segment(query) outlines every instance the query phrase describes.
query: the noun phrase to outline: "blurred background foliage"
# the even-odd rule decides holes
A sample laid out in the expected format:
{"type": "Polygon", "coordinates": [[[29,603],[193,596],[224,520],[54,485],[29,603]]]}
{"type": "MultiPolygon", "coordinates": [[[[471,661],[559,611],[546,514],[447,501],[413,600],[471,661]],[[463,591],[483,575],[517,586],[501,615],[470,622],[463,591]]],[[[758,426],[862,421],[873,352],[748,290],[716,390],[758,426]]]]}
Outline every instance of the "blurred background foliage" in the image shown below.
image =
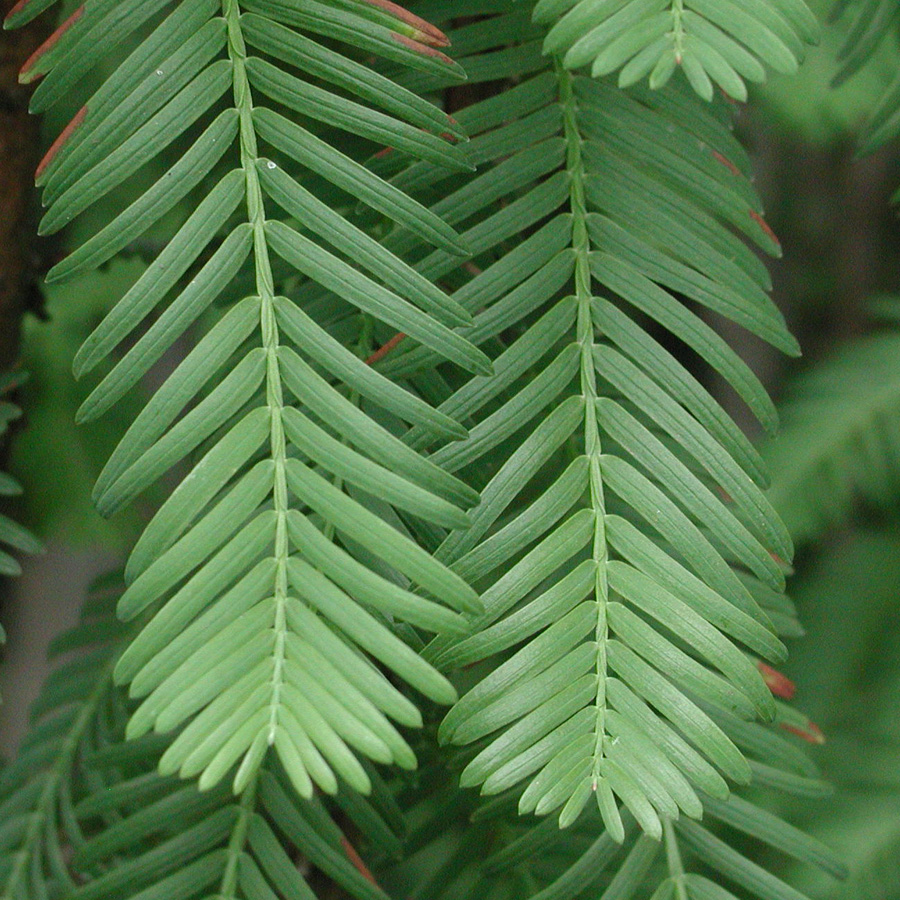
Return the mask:
{"type": "MultiPolygon", "coordinates": [[[[757,360],[758,366],[772,365],[768,380],[782,411],[783,433],[763,449],[773,473],[772,497],[798,544],[796,571],[789,585],[807,634],[793,643],[786,672],[796,685],[798,702],[828,737],[815,755],[836,791],[831,801],[811,803],[793,800],[781,812],[835,847],[850,865],[851,877],[839,885],[808,869],[791,872],[801,890],[833,900],[897,900],[900,896],[900,445],[900,233],[896,207],[900,182],[900,146],[896,138],[873,149],[870,122],[885,112],[898,71],[897,13],[862,68],[846,78],[848,34],[862,4],[856,3],[829,29],[796,78],[776,78],[758,93],[741,125],[758,163],[759,180],[770,221],[782,241],[785,256],[773,266],[777,297],[805,351],[797,362],[757,360]]],[[[833,3],[818,0],[816,11],[824,18],[834,14],[833,3]]]]}
{"type": "MultiPolygon", "coordinates": [[[[855,17],[851,11],[826,31],[821,45],[811,52],[799,76],[776,78],[756,92],[737,125],[753,156],[769,222],[781,240],[785,254],[773,267],[776,299],[805,350],[803,359],[789,362],[742,333],[747,358],[778,399],[784,414],[784,433],[764,449],[773,469],[773,499],[792,529],[799,551],[791,588],[807,635],[794,643],[786,672],[796,685],[798,704],[828,736],[825,744],[813,752],[836,791],[831,800],[803,801],[781,797],[778,811],[835,847],[850,863],[851,878],[841,885],[805,867],[788,875],[802,889],[830,900],[900,900],[900,299],[900,224],[893,201],[900,185],[900,143],[896,139],[861,156],[867,125],[900,70],[897,17],[863,67],[842,81],[842,53],[855,17]]],[[[140,511],[103,522],[90,505],[91,486],[130,417],[127,404],[91,427],[75,426],[75,413],[88,388],[69,377],[74,352],[127,282],[135,280],[153,253],[152,240],[61,291],[45,290],[45,319],[26,317],[20,359],[31,377],[16,398],[26,411],[24,426],[18,424],[8,459],[11,473],[26,488],[22,498],[8,498],[17,517],[60,552],[79,546],[94,555],[124,552],[137,534],[140,511]]],[[[4,619],[16,621],[8,609],[27,602],[22,591],[53,593],[46,602],[78,608],[79,591],[52,592],[39,571],[29,588],[3,583],[4,619]]],[[[9,737],[16,710],[0,710],[0,731],[9,737]]],[[[38,692],[37,674],[26,693],[6,697],[21,706],[38,692]]],[[[833,11],[831,0],[810,3],[824,19],[833,11]]],[[[732,411],[747,424],[735,400],[732,411]]]]}
{"type": "Polygon", "coordinates": [[[65,286],[48,285],[45,290],[45,310],[50,322],[27,318],[23,330],[22,366],[32,375],[22,392],[21,401],[29,411],[28,423],[12,446],[11,465],[23,484],[24,522],[45,537],[64,537],[77,546],[101,545],[124,553],[137,537],[137,524],[132,511],[110,522],[98,516],[91,501],[91,491],[99,473],[139,406],[133,402],[118,408],[108,420],[83,426],[76,424],[74,414],[84,397],[84,388],[71,377],[74,354],[112,304],[146,267],[137,258],[113,261],[102,273],[92,272],[65,286]]]}

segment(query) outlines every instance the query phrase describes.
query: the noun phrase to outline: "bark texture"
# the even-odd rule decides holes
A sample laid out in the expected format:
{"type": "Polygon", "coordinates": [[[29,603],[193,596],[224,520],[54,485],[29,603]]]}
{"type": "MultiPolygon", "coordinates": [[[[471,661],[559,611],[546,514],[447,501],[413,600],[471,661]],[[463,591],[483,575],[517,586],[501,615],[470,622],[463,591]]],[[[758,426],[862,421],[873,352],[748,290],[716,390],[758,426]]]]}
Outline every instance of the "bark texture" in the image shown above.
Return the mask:
{"type": "MultiPolygon", "coordinates": [[[[17,361],[21,316],[35,298],[34,278],[37,267],[34,222],[30,214],[34,170],[39,157],[40,141],[39,120],[27,112],[32,88],[18,84],[18,70],[50,33],[50,18],[43,16],[18,31],[0,31],[0,371],[7,371],[17,361]]],[[[0,20],[14,4],[14,0],[0,0],[0,20]]]]}

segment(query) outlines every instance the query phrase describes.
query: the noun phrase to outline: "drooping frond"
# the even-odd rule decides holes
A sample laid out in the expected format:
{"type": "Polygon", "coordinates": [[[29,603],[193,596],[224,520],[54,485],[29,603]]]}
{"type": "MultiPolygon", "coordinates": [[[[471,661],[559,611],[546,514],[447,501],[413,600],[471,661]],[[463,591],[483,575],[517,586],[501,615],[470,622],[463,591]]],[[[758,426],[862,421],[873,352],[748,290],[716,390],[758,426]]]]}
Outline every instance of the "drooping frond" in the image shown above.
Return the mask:
{"type": "MultiPolygon", "coordinates": [[[[413,778],[407,869],[381,865],[374,879],[404,897],[446,899],[731,898],[727,884],[766,900],[797,900],[802,896],[735,849],[740,833],[837,872],[829,853],[732,790],[739,783],[815,796],[824,788],[792,737],[817,737],[806,717],[773,698],[784,638],[799,630],[783,584],[792,541],[765,496],[766,465],[701,379],[716,372],[771,430],[777,415],[758,379],[712,326],[723,316],[789,354],[798,350],[769,296],[768,274],[749,243],[777,254],[723,99],[704,104],[717,80],[735,94],[786,46],[793,66],[813,28],[800,1],[772,0],[719,24],[710,4],[576,3],[423,0],[416,14],[445,21],[471,84],[488,96],[450,118],[422,98],[457,83],[461,69],[440,54],[444,33],[391,4],[361,0],[90,0],[25,72],[42,80],[34,105],[49,108],[90,72],[95,43],[131,40],[123,61],[75,118],[40,169],[52,232],[116,188],[134,197],[51,274],[58,279],[102,263],[159,221],[182,221],[169,243],[79,353],[79,374],[115,360],[81,412],[92,419],[118,400],[173,346],[175,367],[115,452],[96,489],[101,510],[113,512],[171,469],[183,477],[132,553],[120,615],[143,623],[115,670],[140,703],[126,731],[134,739],[98,757],[99,787],[78,810],[92,820],[72,859],[85,878],[75,897],[312,897],[299,868],[310,862],[357,897],[385,898],[313,792],[332,792],[348,819],[387,855],[401,846],[389,812],[401,776],[383,790],[371,762],[413,767],[413,750],[395,726],[422,724],[410,688],[453,708],[439,730],[464,784],[495,796],[486,801],[413,778]],[[651,89],[569,71],[582,40],[631,17],[630,50],[607,70],[654,72],[651,89]],[[683,26],[681,59],[641,26],[649,10],[683,26]],[[574,24],[587,29],[570,44],[548,45],[574,24]],[[663,81],[680,60],[692,84],[663,81]],[[441,861],[422,876],[416,853],[441,861]],[[180,360],[188,328],[201,336],[180,360]]],[[[20,20],[50,3],[27,0],[12,15],[20,20]]]]}
{"type": "Polygon", "coordinates": [[[745,81],[764,82],[767,67],[782,73],[794,73],[805,54],[805,45],[818,39],[818,21],[803,0],[762,0],[749,4],[725,0],[543,0],[534,7],[535,21],[551,26],[544,43],[545,52],[560,56],[564,66],[574,70],[589,66],[594,77],[619,71],[619,86],[629,86],[648,76],[651,88],[663,87],[677,69],[681,67],[696,92],[711,101],[716,84],[734,99],[747,99],[745,81]]]}
{"type": "MultiPolygon", "coordinates": [[[[752,446],[675,354],[691,352],[721,373],[768,426],[774,425],[774,408],[748,367],[694,310],[703,307],[731,318],[789,353],[797,348],[767,295],[766,270],[735,232],[742,232],[773,252],[777,249],[745,177],[746,158],[728,131],[725,108],[704,106],[687,90],[621,92],[607,82],[571,74],[555,59],[535,60],[531,75],[506,92],[456,114],[473,139],[465,148],[479,175],[457,190],[442,187],[444,172],[423,162],[396,176],[395,182],[443,197],[434,208],[459,229],[474,251],[476,267],[463,272],[440,250],[420,263],[427,272],[465,280],[452,296],[476,318],[459,332],[495,353],[494,374],[468,380],[438,408],[470,424],[470,436],[435,450],[430,459],[483,489],[467,530],[453,530],[435,555],[481,589],[485,609],[463,637],[440,636],[424,653],[440,669],[472,668],[477,679],[441,725],[443,741],[478,745],[462,781],[494,794],[524,783],[521,812],[557,813],[563,825],[573,822],[589,802],[598,802],[611,834],[623,837],[618,805],[625,804],[647,832],[659,838],[666,818],[701,815],[699,790],[725,798],[726,780],[749,782],[752,767],[707,709],[722,708],[743,719],[776,716],[771,695],[746,652],[779,660],[785,651],[748,584],[779,594],[785,575],[771,553],[790,558],[790,539],[761,491],[765,471],[752,446]]],[[[511,13],[452,32],[466,70],[490,80],[522,71],[503,44],[511,13]]],[[[392,377],[412,377],[433,361],[426,349],[398,349],[379,365],[392,377]]],[[[431,446],[430,436],[415,428],[408,439],[416,446],[431,446]]]]}
{"type": "Polygon", "coordinates": [[[769,498],[781,514],[797,543],[817,538],[826,528],[845,519],[859,499],[882,508],[896,508],[900,495],[900,331],[884,331],[859,340],[838,350],[833,356],[803,374],[791,387],[781,409],[783,426],[780,434],[765,447],[765,456],[774,476],[769,498]]]}
{"type": "MultiPolygon", "coordinates": [[[[799,900],[804,896],[762,867],[746,851],[748,839],[768,846],[770,856],[817,867],[840,879],[846,868],[830,849],[772,814],[759,801],[759,787],[809,800],[827,796],[832,788],[820,779],[820,772],[798,745],[795,737],[817,743],[822,736],[806,717],[778,701],[777,722],[768,725],[746,721],[710,708],[711,714],[749,760],[754,776],[754,791],[738,791],[722,801],[703,795],[704,815],[702,827],[689,819],[665,820],[662,843],[641,834],[632,816],[623,810],[624,846],[617,843],[605,828],[598,809],[592,805],[564,832],[553,817],[538,818],[517,813],[521,786],[480,801],[458,792],[446,776],[447,766],[454,774],[471,759],[471,751],[448,748],[436,764],[421,770],[414,786],[396,791],[410,824],[402,863],[374,870],[389,889],[396,884],[412,896],[448,900],[471,896],[503,897],[512,900],[596,900],[600,898],[733,898],[728,887],[775,900],[799,900]]],[[[780,697],[789,697],[794,686],[776,671],[763,667],[768,687],[780,697]]]]}
{"type": "MultiPolygon", "coordinates": [[[[435,702],[452,703],[454,688],[392,631],[393,617],[431,632],[460,631],[464,612],[480,609],[474,590],[399,529],[393,507],[432,527],[464,527],[477,493],[401,442],[385,421],[414,425],[433,435],[462,437],[466,429],[366,364],[372,323],[383,323],[468,371],[489,372],[489,359],[451,328],[470,321],[470,313],[347,217],[359,203],[451,256],[465,247],[443,219],[359,163],[382,144],[448,172],[465,172],[458,126],[434,106],[358,60],[376,56],[427,75],[458,79],[461,69],[435,48],[446,43],[442,33],[399,8],[353,0],[327,4],[278,0],[196,0],[192,2],[88,0],[29,66],[26,75],[42,74],[32,105],[40,111],[60,101],[96,62],[96,47],[132,39],[123,61],[76,115],[38,171],[47,208],[42,231],[58,230],[121,185],[137,197],[50,272],[52,281],[103,263],[188,198],[191,208],[165,247],[83,346],[75,362],[80,375],[121,354],[80,410],[84,421],[100,415],[135,385],[190,327],[200,319],[209,326],[132,425],[100,477],[94,495],[101,511],[110,515],[175,466],[186,475],[150,523],[130,558],[119,614],[127,620],[156,611],[117,665],[116,677],[144,700],[130,723],[130,737],[188,724],[163,758],[163,771],[202,775],[201,786],[213,786],[240,761],[234,788],[244,791],[273,744],[301,794],[336,790],[338,776],[364,792],[371,784],[358,756],[412,767],[416,758],[391,721],[413,728],[422,722],[416,706],[379,670],[377,663],[435,702]],[[306,307],[285,296],[303,282],[332,291],[331,306],[353,309],[355,337],[342,343],[327,330],[331,307],[306,307]]],[[[14,21],[48,5],[32,0],[12,16],[14,21]]]]}

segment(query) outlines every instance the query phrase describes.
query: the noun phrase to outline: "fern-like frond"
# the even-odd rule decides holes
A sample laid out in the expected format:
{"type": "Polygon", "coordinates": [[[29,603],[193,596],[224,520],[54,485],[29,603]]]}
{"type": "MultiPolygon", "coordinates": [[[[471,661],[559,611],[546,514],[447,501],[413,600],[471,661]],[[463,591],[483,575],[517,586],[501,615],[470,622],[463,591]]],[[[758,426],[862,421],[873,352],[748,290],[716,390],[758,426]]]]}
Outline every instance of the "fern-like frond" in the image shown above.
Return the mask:
{"type": "MultiPolygon", "coordinates": [[[[94,590],[78,625],[55,640],[50,657],[57,663],[33,710],[33,725],[16,759],[0,773],[0,899],[35,900],[48,897],[82,900],[159,897],[168,900],[190,900],[204,892],[249,900],[262,896],[307,900],[315,896],[307,873],[323,874],[358,900],[387,900],[387,895],[372,882],[369,871],[322,802],[299,799],[284,774],[275,769],[260,772],[238,798],[225,783],[205,793],[173,776],[165,777],[156,771],[164,744],[154,736],[124,743],[128,711],[127,697],[113,682],[113,666],[131,630],[115,619],[115,600],[121,588],[109,578],[106,588],[94,590]]],[[[399,816],[389,795],[373,771],[377,789],[370,804],[344,786],[335,801],[356,835],[381,848],[381,855],[398,852],[399,838],[394,832],[399,816]]]]}
{"type": "Polygon", "coordinates": [[[887,331],[855,341],[802,375],[790,388],[782,407],[783,429],[765,448],[765,456],[772,470],[773,482],[769,497],[786,522],[796,542],[813,540],[830,526],[846,519],[858,499],[882,508],[896,508],[900,492],[900,333],[887,331]]]}
{"type": "MultiPolygon", "coordinates": [[[[5,515],[0,515],[0,575],[18,575],[21,571],[21,567],[14,557],[10,555],[9,550],[33,554],[41,551],[41,544],[24,528],[5,515]]],[[[0,405],[0,441],[7,432],[10,424],[22,414],[20,408],[8,400],[1,400],[0,405]]],[[[0,496],[11,497],[21,493],[21,487],[15,479],[5,473],[0,473],[0,496]]],[[[24,375],[1,375],[0,380],[0,397],[4,397],[22,383],[24,375]]]]}
{"type": "Polygon", "coordinates": [[[629,86],[649,76],[650,87],[661,88],[680,67],[697,93],[711,101],[715,84],[735,99],[747,98],[745,81],[760,82],[766,79],[766,66],[780,73],[794,73],[805,54],[805,45],[818,39],[818,22],[803,0],[761,0],[752,4],[720,0],[561,0],[541,0],[534,8],[535,20],[551,27],[544,43],[545,52],[560,56],[565,66],[573,70],[588,66],[595,77],[619,71],[619,86],[629,86]]]}
{"type": "Polygon", "coordinates": [[[864,66],[876,51],[886,40],[897,37],[897,26],[900,21],[900,9],[893,0],[836,0],[831,11],[831,18],[835,21],[843,19],[847,27],[847,35],[840,53],[842,67],[836,79],[837,84],[846,81],[864,66]]]}
{"type": "MultiPolygon", "coordinates": [[[[365,864],[320,801],[299,798],[288,780],[264,767],[238,797],[224,784],[205,792],[178,779],[161,777],[154,769],[158,759],[158,742],[144,740],[111,748],[95,767],[120,775],[109,786],[82,799],[75,811],[93,830],[73,855],[71,866],[80,875],[81,885],[66,895],[66,900],[125,900],[150,897],[185,900],[204,895],[246,900],[275,896],[291,900],[314,900],[316,894],[311,886],[311,873],[323,874],[355,900],[388,900],[388,895],[375,884],[365,864]],[[127,775],[121,777],[124,758],[127,775]]],[[[369,808],[366,821],[378,820],[383,830],[384,822],[369,808]]],[[[355,827],[352,805],[348,821],[355,827]]]]}
{"type": "MultiPolygon", "coordinates": [[[[900,52],[899,38],[900,8],[893,0],[838,0],[832,10],[832,19],[838,21],[845,27],[847,35],[839,56],[841,67],[835,79],[836,86],[843,83],[865,66],[884,46],[890,46],[893,53],[900,52]]],[[[862,152],[872,152],[900,134],[900,78],[895,78],[886,88],[864,130],[861,146],[862,152]]]]}
{"type": "MultiPolygon", "coordinates": [[[[793,859],[843,878],[845,868],[827,847],[765,810],[762,805],[734,794],[724,802],[705,797],[706,813],[702,827],[690,821],[665,821],[662,842],[641,834],[628,813],[622,818],[626,836],[623,847],[605,831],[597,808],[589,809],[569,830],[561,831],[554,820],[517,816],[515,792],[477,803],[454,789],[440,771],[425,767],[415,790],[401,790],[399,796],[410,825],[404,845],[406,855],[400,864],[375,869],[381,881],[401,895],[448,900],[472,896],[507,897],[511,900],[596,900],[600,898],[732,898],[729,887],[769,900],[798,900],[803,896],[735,848],[751,840],[760,841],[786,862],[793,859]]],[[[825,790],[809,760],[770,725],[749,753],[772,760],[764,745],[779,756],[783,774],[794,773],[795,781],[786,787],[807,797],[825,790]]]]}
{"type": "MultiPolygon", "coordinates": [[[[18,552],[32,554],[41,552],[43,546],[31,533],[5,514],[0,513],[0,575],[13,576],[21,573],[21,566],[11,553],[18,552]]],[[[20,417],[21,411],[17,405],[6,399],[0,399],[0,447],[3,442],[11,423],[20,417]]],[[[0,374],[0,398],[6,397],[20,385],[26,376],[18,374],[0,374]]],[[[20,494],[22,489],[16,480],[4,472],[0,472],[0,497],[13,497],[20,494]]],[[[0,623],[0,644],[5,638],[2,622],[0,623]]]]}
{"type": "Polygon", "coordinates": [[[115,740],[115,732],[125,727],[126,711],[113,683],[113,664],[128,630],[114,618],[115,601],[119,592],[100,585],[86,604],[78,625],[55,640],[50,649],[51,658],[59,661],[31,711],[32,725],[14,761],[0,771],[0,899],[5,900],[27,900],[61,894],[77,886],[66,862],[70,849],[81,845],[85,839],[76,809],[82,796],[106,788],[91,767],[92,756],[115,740]]]}
{"type": "MultiPolygon", "coordinates": [[[[213,786],[239,762],[234,788],[243,792],[273,744],[301,794],[336,790],[339,776],[363,792],[371,786],[359,756],[412,768],[415,755],[390,720],[412,728],[422,723],[417,707],[379,670],[375,661],[432,700],[447,704],[456,697],[452,685],[393,632],[393,617],[435,633],[462,629],[462,613],[480,609],[475,591],[398,528],[384,502],[433,527],[465,527],[476,492],[400,441],[383,422],[386,415],[435,435],[461,437],[466,429],[366,364],[371,323],[383,323],[469,371],[487,373],[490,360],[451,328],[470,321],[470,313],[347,217],[357,202],[452,256],[465,248],[451,227],[433,212],[359,163],[382,144],[451,172],[469,168],[457,146],[460,128],[440,110],[357,59],[372,56],[430,75],[459,79],[461,69],[440,52],[444,35],[401,8],[353,0],[324,4],[311,0],[198,0],[188,3],[89,0],[34,59],[26,74],[42,73],[33,106],[42,110],[63,99],[96,60],[95,47],[134,36],[128,56],[77,113],[38,171],[48,208],[41,229],[55,232],[120,186],[130,187],[165,150],[172,165],[48,275],[53,281],[99,265],[189,197],[192,209],[155,260],[86,342],[75,361],[79,376],[91,371],[121,346],[121,356],[83,404],[81,419],[98,417],[135,385],[200,317],[213,323],[136,419],[99,478],[94,498],[109,515],[192,456],[184,478],[152,520],[132,554],[119,613],[125,620],[156,611],[117,665],[116,678],[144,700],[130,723],[130,737],[187,725],[163,757],[163,771],[201,776],[201,787],[213,786]],[[279,292],[284,280],[321,285],[354,311],[357,338],[344,344],[314,314],[279,292]]],[[[38,8],[37,3],[14,12],[13,23],[38,8]]]]}
{"type": "MultiPolygon", "coordinates": [[[[777,251],[741,169],[746,160],[728,131],[726,112],[701,105],[689,90],[621,92],[605,82],[572,75],[556,60],[503,95],[457,114],[473,138],[466,148],[480,175],[434,207],[463,230],[481,269],[453,294],[458,303],[476,312],[474,324],[460,332],[496,352],[493,375],[470,379],[438,408],[470,423],[470,437],[436,450],[431,459],[484,488],[468,529],[450,532],[435,555],[481,588],[485,610],[463,638],[440,637],[425,652],[435,665],[451,671],[478,664],[478,678],[440,728],[443,741],[479,746],[462,782],[494,794],[526,781],[521,811],[558,812],[563,825],[573,822],[593,798],[613,836],[624,835],[617,804],[624,803],[650,835],[661,836],[663,818],[702,813],[697,790],[726,797],[724,775],[737,782],[752,777],[747,759],[701,706],[723,707],[743,718],[776,715],[771,696],[743,647],[764,658],[781,659],[785,650],[733,564],[778,593],[785,576],[771,554],[790,557],[790,539],[760,490],[765,475],[755,451],[702,386],[657,338],[668,332],[722,374],[769,426],[775,410],[749,369],[682,298],[727,316],[791,353],[797,348],[767,295],[765,269],[732,228],[777,251]]],[[[505,50],[484,42],[465,69],[504,75],[505,50]]],[[[427,351],[410,349],[384,360],[383,371],[408,377],[428,361],[427,351]]],[[[443,173],[423,162],[396,178],[439,193],[443,173]]],[[[452,259],[439,251],[421,265],[437,273],[451,271],[452,259]]],[[[424,448],[432,439],[416,429],[409,439],[424,448]]],[[[506,32],[502,15],[490,23],[498,37],[506,32]]],[[[453,40],[466,47],[466,27],[453,40]]]]}

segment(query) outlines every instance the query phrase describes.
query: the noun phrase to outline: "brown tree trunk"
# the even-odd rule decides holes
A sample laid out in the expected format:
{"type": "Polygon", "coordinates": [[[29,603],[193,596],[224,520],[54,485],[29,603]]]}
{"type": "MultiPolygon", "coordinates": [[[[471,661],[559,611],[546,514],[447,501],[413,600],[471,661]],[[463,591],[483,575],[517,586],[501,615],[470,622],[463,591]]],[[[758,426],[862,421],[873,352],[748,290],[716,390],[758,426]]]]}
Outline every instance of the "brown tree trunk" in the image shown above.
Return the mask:
{"type": "MultiPolygon", "coordinates": [[[[18,31],[0,31],[0,371],[8,371],[17,361],[21,316],[33,298],[35,263],[35,239],[34,224],[29,213],[33,186],[33,176],[39,153],[39,120],[27,112],[32,89],[19,85],[17,75],[23,64],[48,36],[51,21],[45,14],[18,31]]],[[[13,5],[13,0],[0,0],[0,20],[13,5]]]]}

